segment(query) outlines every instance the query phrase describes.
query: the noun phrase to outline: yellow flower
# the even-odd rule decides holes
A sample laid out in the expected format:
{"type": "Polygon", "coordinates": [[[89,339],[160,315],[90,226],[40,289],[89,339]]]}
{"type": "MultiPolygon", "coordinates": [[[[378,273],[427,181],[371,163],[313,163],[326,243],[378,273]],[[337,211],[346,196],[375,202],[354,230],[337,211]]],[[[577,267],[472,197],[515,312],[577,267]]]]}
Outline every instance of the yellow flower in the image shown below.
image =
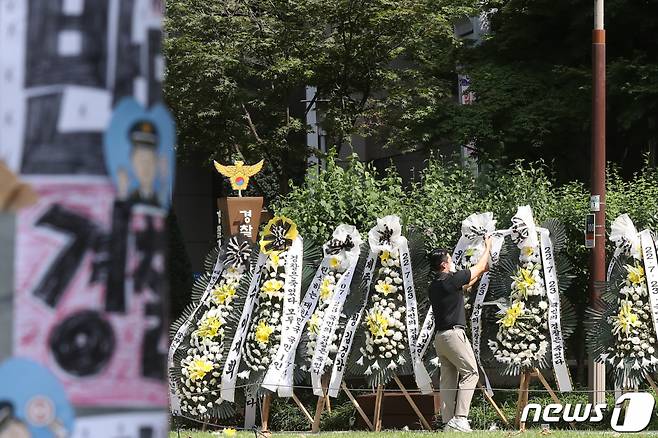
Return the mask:
{"type": "Polygon", "coordinates": [[[313,313],[313,314],[309,320],[308,324],[308,328],[311,333],[317,334],[319,331],[320,318],[318,317],[317,313],[313,313]]]}
{"type": "Polygon", "coordinates": [[[280,253],[274,252],[270,254],[269,258],[272,265],[275,269],[279,267],[280,263],[280,259],[279,254],[280,253]]]}
{"type": "Polygon", "coordinates": [[[472,257],[475,253],[475,248],[468,248],[465,252],[465,257],[472,257]]]}
{"type": "Polygon", "coordinates": [[[368,314],[366,319],[366,323],[371,334],[376,337],[385,335],[388,328],[388,321],[386,317],[378,310],[374,310],[368,314]]]}
{"type": "Polygon", "coordinates": [[[281,290],[284,285],[283,281],[278,280],[274,279],[270,279],[265,282],[261,288],[261,292],[262,291],[271,296],[281,296],[281,290]]]}
{"type": "Polygon", "coordinates": [[[229,437],[230,438],[235,437],[237,433],[236,429],[232,428],[225,428],[223,431],[223,436],[229,437]]]}
{"type": "Polygon", "coordinates": [[[526,246],[522,248],[522,252],[524,256],[528,257],[533,255],[534,253],[534,248],[530,246],[526,246]]]}
{"type": "Polygon", "coordinates": [[[221,285],[216,285],[212,292],[214,300],[217,304],[222,305],[227,304],[231,302],[236,293],[236,290],[234,286],[230,284],[225,284],[221,285]]]}
{"type": "Polygon", "coordinates": [[[636,264],[635,266],[628,265],[624,266],[628,273],[627,279],[633,284],[640,284],[644,283],[645,279],[645,273],[643,267],[636,264]]]}
{"type": "Polygon", "coordinates": [[[521,302],[515,302],[511,307],[507,309],[504,316],[499,321],[503,326],[508,328],[513,326],[518,318],[523,312],[524,308],[524,304],[521,302]]]}
{"type": "Polygon", "coordinates": [[[221,319],[215,316],[208,316],[201,321],[198,328],[197,333],[199,337],[204,338],[209,338],[211,339],[217,336],[221,327],[223,323],[221,319]]]}
{"type": "Polygon", "coordinates": [[[629,333],[632,327],[636,327],[641,324],[637,315],[632,312],[631,305],[627,302],[622,305],[620,311],[617,317],[616,325],[618,326],[616,332],[620,331],[620,330],[627,334],[629,333]]]}
{"type": "Polygon", "coordinates": [[[387,261],[391,258],[391,253],[387,250],[383,250],[380,255],[380,259],[382,263],[386,262],[387,261]]]}
{"type": "Polygon", "coordinates": [[[188,367],[188,371],[190,380],[195,381],[203,379],[207,373],[211,371],[213,367],[212,363],[203,359],[196,359],[192,361],[188,367]]]}
{"type": "Polygon", "coordinates": [[[527,296],[528,289],[535,285],[536,281],[532,275],[532,273],[526,269],[520,268],[518,272],[517,276],[512,278],[516,283],[517,286],[523,295],[527,296]]]}
{"type": "Polygon", "coordinates": [[[397,291],[397,287],[394,285],[384,282],[386,281],[379,280],[375,288],[376,291],[386,296],[397,291]]]}
{"type": "Polygon", "coordinates": [[[320,287],[320,298],[324,301],[328,299],[331,295],[332,291],[331,284],[329,280],[325,278],[322,283],[320,287]]]}
{"type": "Polygon", "coordinates": [[[255,333],[256,340],[260,343],[267,343],[271,334],[274,332],[274,329],[270,326],[263,320],[260,320],[255,333]]]}
{"type": "Polygon", "coordinates": [[[341,261],[339,257],[333,256],[332,256],[329,261],[329,266],[332,270],[336,270],[340,268],[341,264],[341,261]]]}

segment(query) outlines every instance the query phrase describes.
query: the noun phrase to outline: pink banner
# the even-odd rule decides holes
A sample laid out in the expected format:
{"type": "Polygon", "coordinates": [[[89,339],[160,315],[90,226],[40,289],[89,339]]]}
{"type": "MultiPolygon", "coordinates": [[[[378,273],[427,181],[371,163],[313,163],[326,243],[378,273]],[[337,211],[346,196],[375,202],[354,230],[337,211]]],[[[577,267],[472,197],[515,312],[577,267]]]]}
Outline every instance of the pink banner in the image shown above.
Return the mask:
{"type": "Polygon", "coordinates": [[[39,195],[39,203],[20,213],[17,222],[17,255],[15,267],[16,293],[14,304],[14,355],[30,358],[51,370],[64,386],[71,402],[78,407],[118,406],[125,407],[161,407],[167,404],[165,373],[166,332],[162,315],[161,283],[164,279],[164,249],[155,242],[161,239],[164,228],[162,212],[154,207],[129,205],[114,201],[114,186],[105,178],[84,178],[74,182],[55,177],[36,177],[29,180],[39,195]],[[125,273],[125,282],[112,282],[125,273]]]}

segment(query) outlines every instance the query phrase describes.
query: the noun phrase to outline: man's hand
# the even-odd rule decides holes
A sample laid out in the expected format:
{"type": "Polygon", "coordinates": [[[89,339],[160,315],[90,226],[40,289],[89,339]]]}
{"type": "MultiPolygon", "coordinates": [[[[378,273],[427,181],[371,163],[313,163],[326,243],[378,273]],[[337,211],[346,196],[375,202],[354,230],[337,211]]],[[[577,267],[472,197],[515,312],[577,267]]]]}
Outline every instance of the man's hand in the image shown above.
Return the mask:
{"type": "Polygon", "coordinates": [[[476,265],[471,268],[471,277],[469,282],[469,286],[473,285],[482,275],[482,274],[488,270],[488,265],[490,252],[492,244],[492,240],[490,236],[486,236],[485,239],[485,249],[480,259],[476,265]]]}

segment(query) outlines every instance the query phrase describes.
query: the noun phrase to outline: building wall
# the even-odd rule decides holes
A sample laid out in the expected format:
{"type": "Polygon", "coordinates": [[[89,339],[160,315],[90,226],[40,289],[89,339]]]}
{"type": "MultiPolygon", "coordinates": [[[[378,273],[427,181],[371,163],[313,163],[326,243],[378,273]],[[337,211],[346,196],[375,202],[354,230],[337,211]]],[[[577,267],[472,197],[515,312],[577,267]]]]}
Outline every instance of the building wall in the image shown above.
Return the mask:
{"type": "Polygon", "coordinates": [[[173,209],[177,217],[178,223],[194,274],[202,272],[204,258],[209,250],[215,243],[216,229],[215,230],[216,216],[215,197],[213,193],[212,173],[214,170],[199,164],[179,164],[176,169],[177,173],[173,197],[173,209]]]}

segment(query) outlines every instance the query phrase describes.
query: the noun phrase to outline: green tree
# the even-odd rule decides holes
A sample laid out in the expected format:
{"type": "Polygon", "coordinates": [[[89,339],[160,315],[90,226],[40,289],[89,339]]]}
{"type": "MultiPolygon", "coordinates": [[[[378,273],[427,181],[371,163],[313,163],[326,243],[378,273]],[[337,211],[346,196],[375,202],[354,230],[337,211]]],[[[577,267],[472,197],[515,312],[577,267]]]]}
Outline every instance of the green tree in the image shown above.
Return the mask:
{"type": "MultiPolygon", "coordinates": [[[[167,3],[165,51],[167,62],[165,90],[167,100],[176,117],[179,130],[179,157],[228,160],[241,155],[251,162],[265,157],[270,179],[278,189],[286,190],[288,178],[299,179],[304,173],[307,155],[305,114],[311,102],[302,103],[304,86],[318,87],[315,102],[322,114],[321,124],[326,133],[328,146],[342,147],[349,144],[352,134],[386,135],[387,127],[406,119],[412,119],[436,106],[453,106],[451,78],[454,74],[454,50],[458,43],[453,36],[453,21],[476,13],[475,0],[272,0],[268,1],[234,0],[221,2],[205,0],[173,0],[167,3]]],[[[423,134],[417,130],[403,139],[413,148],[422,143],[423,134]]]]}
{"type": "MultiPolygon", "coordinates": [[[[589,176],[589,167],[582,164],[588,160],[591,139],[591,30],[593,26],[592,2],[583,0],[557,2],[550,0],[488,0],[483,3],[484,10],[488,12],[491,26],[491,34],[480,46],[462,49],[459,59],[464,71],[469,74],[477,98],[474,105],[459,108],[449,122],[458,128],[451,132],[451,138],[457,141],[473,140],[481,157],[501,159],[508,164],[521,157],[531,161],[542,159],[551,164],[562,182],[577,178],[586,182],[589,176]]],[[[621,166],[623,176],[628,177],[642,165],[642,153],[655,147],[656,137],[655,108],[658,103],[658,43],[654,37],[658,24],[654,18],[658,10],[656,2],[639,2],[632,5],[622,1],[606,1],[607,50],[608,64],[607,87],[608,91],[607,122],[608,159],[621,166]]],[[[439,110],[432,114],[439,124],[444,114],[439,110]]]]}

